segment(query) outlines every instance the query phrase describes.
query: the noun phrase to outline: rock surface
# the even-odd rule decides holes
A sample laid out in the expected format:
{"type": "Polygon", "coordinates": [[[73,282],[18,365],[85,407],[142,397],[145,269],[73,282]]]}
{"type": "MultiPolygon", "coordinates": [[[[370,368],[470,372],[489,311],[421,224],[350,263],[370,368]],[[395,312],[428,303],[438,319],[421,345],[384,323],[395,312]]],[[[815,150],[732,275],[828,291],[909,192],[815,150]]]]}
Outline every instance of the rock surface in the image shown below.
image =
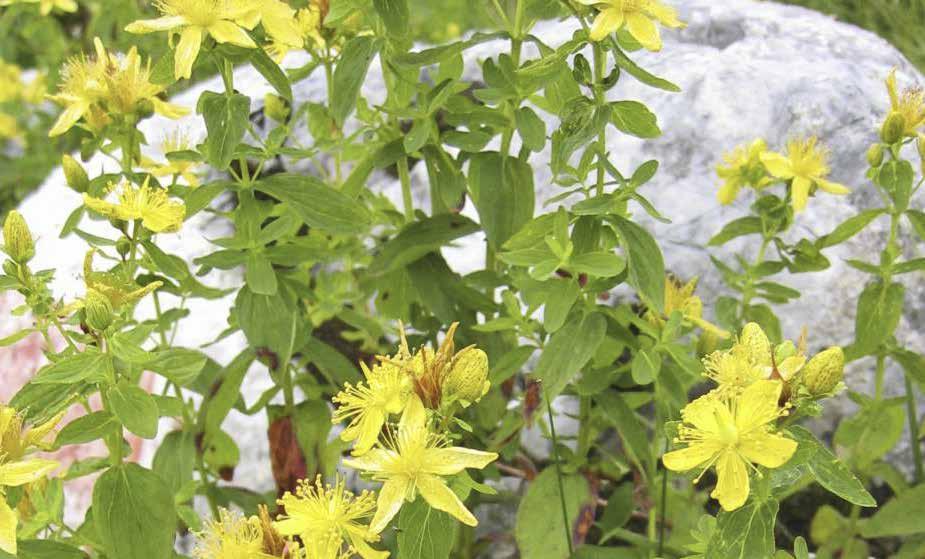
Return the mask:
{"type": "MultiPolygon", "coordinates": [[[[612,132],[607,145],[622,170],[631,170],[648,159],[659,159],[660,171],[642,192],[673,223],[659,224],[638,213],[659,239],[669,268],[681,277],[701,276],[700,293],[708,307],[724,290],[703,246],[725,223],[744,214],[752,197],[746,192],[734,206],[721,208],[716,201],[715,166],[724,151],[759,136],[778,149],[791,135],[816,134],[832,148],[833,179],[853,187],[849,197],[820,196],[810,201],[809,209],[797,219],[797,235],[812,237],[826,233],[849,216],[876,203],[876,193],[865,179],[865,152],[889,103],[882,81],[891,68],[898,67],[900,82],[925,84],[925,80],[894,48],[877,36],[803,8],[739,0],[675,0],[688,27],[681,32],[665,32],[663,52],[633,54],[642,66],[677,83],[684,91],[674,94],[651,89],[626,76],[610,94],[613,99],[641,99],[657,114],[664,136],[646,142],[612,132]]],[[[852,341],[855,303],[865,277],[841,262],[850,255],[875,255],[885,241],[886,225],[879,222],[846,245],[827,252],[833,266],[825,272],[780,278],[803,291],[803,299],[778,309],[786,335],[796,337],[803,326],[808,327],[810,350],[852,341]]],[[[59,239],[58,234],[70,211],[81,201],[66,185],[59,169],[20,208],[39,239],[36,268],[57,267],[56,293],[68,299],[82,294],[81,261],[86,247],[75,237],[59,239]]],[[[233,412],[228,427],[236,434],[243,453],[237,480],[260,490],[271,488],[265,417],[242,417],[233,412]]],[[[211,340],[225,325],[231,298],[191,304],[192,317],[182,325],[175,343],[193,348],[211,340]]],[[[205,239],[218,237],[227,224],[201,213],[178,234],[161,236],[164,248],[189,260],[213,250],[205,239]]],[[[0,363],[12,364],[13,380],[0,386],[0,399],[6,399],[40,364],[42,357],[36,340],[26,339],[17,347],[0,349],[0,363]]],[[[920,277],[908,277],[907,311],[898,333],[911,350],[925,351],[921,319],[925,298],[925,284],[920,277]]],[[[474,235],[447,252],[449,263],[463,273],[482,266],[483,240],[474,235]]],[[[196,116],[176,123],[157,118],[144,121],[143,131],[153,142],[178,126],[204,136],[202,124],[196,116]]],[[[244,68],[235,75],[236,86],[258,104],[270,87],[252,70],[244,68]]],[[[541,203],[559,193],[549,182],[548,151],[531,159],[541,203]]],[[[552,45],[563,43],[574,30],[572,23],[544,22],[533,33],[552,45]]],[[[873,364],[866,360],[852,366],[847,382],[853,389],[871,392],[873,364]]],[[[478,76],[477,62],[508,48],[500,43],[487,43],[466,52],[467,75],[478,76]]],[[[297,102],[324,99],[324,79],[319,75],[296,87],[297,102]]],[[[239,335],[206,350],[221,363],[228,363],[244,342],[239,335]]],[[[246,400],[252,402],[269,383],[265,375],[256,368],[245,382],[246,400]]],[[[399,188],[394,179],[382,173],[371,178],[370,184],[400,204],[399,188]]],[[[176,101],[192,107],[202,90],[222,91],[220,79],[207,81],[182,94],[176,101]]],[[[421,164],[412,171],[417,203],[426,208],[426,172],[421,164]]],[[[377,63],[363,89],[373,103],[384,96],[377,63]]],[[[204,282],[221,288],[241,284],[238,274],[213,272],[204,282]]],[[[712,254],[753,253],[755,245],[736,242],[712,254]]],[[[852,408],[849,400],[841,399],[826,412],[830,422],[852,408]]],[[[902,381],[896,371],[890,371],[887,385],[890,394],[899,393],[902,381]]],[[[15,329],[14,318],[0,320],[0,338],[15,329]]],[[[111,168],[101,157],[91,162],[90,169],[111,168]]],[[[15,302],[7,297],[0,306],[11,309],[15,302]]],[[[149,447],[141,449],[140,457],[150,459],[149,447]]],[[[94,231],[107,231],[102,222],[94,231]]]]}

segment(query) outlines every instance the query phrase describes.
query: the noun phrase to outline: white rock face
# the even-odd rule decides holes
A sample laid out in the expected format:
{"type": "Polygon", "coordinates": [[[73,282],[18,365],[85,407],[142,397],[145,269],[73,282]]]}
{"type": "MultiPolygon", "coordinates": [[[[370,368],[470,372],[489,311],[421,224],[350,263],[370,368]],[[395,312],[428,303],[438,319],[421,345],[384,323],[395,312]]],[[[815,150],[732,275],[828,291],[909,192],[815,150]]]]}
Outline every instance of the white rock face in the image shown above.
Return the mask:
{"type": "MultiPolygon", "coordinates": [[[[715,166],[724,151],[760,136],[779,149],[788,137],[816,133],[831,149],[832,178],[853,188],[848,197],[818,196],[797,220],[796,235],[814,238],[877,201],[877,194],[864,177],[864,155],[889,104],[882,79],[896,66],[903,84],[925,84],[925,80],[891,45],[872,34],[805,9],[746,0],[676,0],[687,29],[664,32],[665,48],[658,54],[640,52],[633,55],[643,67],[678,84],[684,91],[674,94],[648,88],[626,75],[610,93],[611,98],[643,100],[658,115],[664,136],[647,142],[610,131],[607,147],[625,173],[650,158],[662,162],[658,175],[641,191],[673,223],[657,224],[638,209],[638,218],[653,230],[663,249],[668,267],[681,277],[701,276],[700,293],[708,307],[724,290],[703,246],[727,222],[746,213],[752,195],[746,192],[734,206],[721,208],[716,201],[715,166]]],[[[855,303],[865,277],[841,262],[847,256],[874,258],[885,240],[885,224],[879,222],[844,246],[827,252],[833,266],[825,272],[779,279],[804,291],[803,299],[778,309],[786,335],[796,337],[801,327],[808,326],[810,350],[852,341],[855,303]]],[[[82,296],[81,262],[86,246],[77,238],[58,239],[58,232],[80,199],[66,187],[60,169],[21,206],[39,241],[36,268],[55,267],[59,270],[55,286],[58,296],[82,296]]],[[[233,412],[226,425],[239,441],[243,455],[236,481],[263,491],[272,487],[264,417],[242,417],[233,412]]],[[[175,343],[193,348],[209,341],[226,326],[230,298],[191,304],[192,317],[183,322],[175,343]]],[[[213,250],[206,239],[222,236],[229,225],[201,213],[178,234],[162,236],[163,249],[191,260],[213,250]]],[[[920,276],[908,278],[907,311],[898,335],[912,350],[925,351],[920,319],[925,288],[920,276]]],[[[445,252],[451,265],[463,273],[483,266],[484,237],[472,236],[445,252]]],[[[178,126],[202,137],[205,131],[200,119],[192,115],[176,123],[157,117],[144,122],[144,133],[153,143],[178,126]]],[[[235,86],[259,104],[270,87],[250,68],[236,71],[235,86]]],[[[549,180],[548,151],[532,158],[540,204],[559,193],[549,180]]],[[[552,46],[566,41],[574,30],[572,23],[547,22],[538,25],[533,33],[552,46]]],[[[477,78],[479,61],[508,49],[502,42],[482,44],[466,53],[467,77],[477,78]]],[[[297,103],[324,99],[323,77],[318,73],[295,88],[297,103]]],[[[870,392],[874,366],[867,360],[853,366],[847,382],[854,389],[870,392]]],[[[206,351],[220,362],[227,364],[245,343],[239,334],[206,351]]],[[[369,184],[400,204],[398,182],[383,172],[372,177],[369,184]]],[[[378,64],[374,64],[363,90],[373,104],[385,96],[378,64]]],[[[196,86],[174,100],[192,107],[203,90],[222,91],[217,78],[196,86]]],[[[256,367],[245,383],[246,399],[251,403],[269,383],[256,367]]],[[[427,176],[422,164],[411,172],[418,205],[426,208],[427,176]]],[[[214,272],[202,280],[210,286],[230,287],[242,284],[239,274],[214,272]]],[[[731,244],[716,255],[752,254],[757,247],[748,242],[731,244]]],[[[887,384],[890,395],[901,391],[901,378],[891,370],[887,384]]],[[[103,158],[96,158],[89,169],[112,168],[103,158]]],[[[848,404],[829,406],[834,420],[848,404]]],[[[0,336],[12,326],[0,322],[0,336]]],[[[548,119],[548,130],[556,128],[556,119],[548,119]]],[[[92,231],[106,233],[105,222],[92,231]]]]}

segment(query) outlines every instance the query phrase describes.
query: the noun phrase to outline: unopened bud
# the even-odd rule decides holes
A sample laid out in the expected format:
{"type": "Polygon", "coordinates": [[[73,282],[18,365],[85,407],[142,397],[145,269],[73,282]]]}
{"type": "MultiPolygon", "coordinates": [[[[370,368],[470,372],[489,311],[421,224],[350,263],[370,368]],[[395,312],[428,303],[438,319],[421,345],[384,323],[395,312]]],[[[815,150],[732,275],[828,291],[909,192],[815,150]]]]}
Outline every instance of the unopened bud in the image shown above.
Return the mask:
{"type": "Polygon", "coordinates": [[[491,385],[488,379],[489,368],[488,363],[488,358],[485,352],[474,347],[465,348],[455,356],[450,369],[443,384],[443,391],[444,401],[457,401],[466,406],[477,401],[486,394],[491,385]]]}
{"type": "Polygon", "coordinates": [[[132,245],[131,241],[127,237],[123,236],[117,240],[116,245],[116,250],[123,258],[128,256],[130,254],[132,245]]]}
{"type": "Polygon", "coordinates": [[[267,93],[264,100],[265,106],[264,112],[267,116],[277,122],[281,123],[286,121],[290,113],[290,109],[287,101],[281,97],[271,93],[267,93]]]}
{"type": "Polygon", "coordinates": [[[883,142],[890,145],[894,144],[902,140],[904,136],[906,127],[906,122],[905,118],[901,113],[895,112],[891,112],[882,126],[880,134],[883,142]]]}
{"type": "Polygon", "coordinates": [[[871,167],[879,167],[882,165],[884,158],[884,152],[883,145],[879,143],[871,145],[867,152],[867,161],[871,167]]]}
{"type": "Polygon", "coordinates": [[[69,155],[64,155],[62,159],[62,166],[68,186],[77,192],[82,194],[88,191],[90,182],[88,175],[79,162],[69,155]]]}
{"type": "Polygon", "coordinates": [[[767,364],[771,363],[771,345],[767,336],[757,323],[752,322],[745,325],[740,336],[739,343],[746,353],[749,359],[752,363],[763,364],[767,364]]]}
{"type": "Polygon", "coordinates": [[[108,297],[93,289],[89,289],[86,297],[84,311],[86,324],[95,331],[103,331],[110,326],[113,320],[113,307],[111,302],[108,297]]]}
{"type": "Polygon", "coordinates": [[[12,260],[20,264],[27,263],[34,255],[34,244],[32,236],[27,224],[21,214],[15,210],[11,210],[8,214],[3,227],[4,243],[4,250],[12,260]]]}
{"type": "Polygon", "coordinates": [[[803,384],[812,395],[819,396],[830,393],[838,384],[842,380],[844,371],[844,353],[841,347],[836,346],[828,349],[814,356],[806,365],[803,370],[803,384]]]}

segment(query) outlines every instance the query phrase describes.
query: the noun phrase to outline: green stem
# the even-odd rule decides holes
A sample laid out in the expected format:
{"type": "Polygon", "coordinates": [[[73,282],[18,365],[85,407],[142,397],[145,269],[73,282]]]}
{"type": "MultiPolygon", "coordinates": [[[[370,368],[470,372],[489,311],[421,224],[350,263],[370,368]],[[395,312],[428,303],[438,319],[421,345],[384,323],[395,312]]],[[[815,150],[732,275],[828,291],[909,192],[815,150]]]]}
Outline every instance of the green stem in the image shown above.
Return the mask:
{"type": "Polygon", "coordinates": [[[883,399],[883,394],[885,370],[885,356],[880,353],[877,357],[875,377],[875,400],[879,401],[883,399]]]}
{"type": "MultiPolygon", "coordinates": [[[[600,107],[606,102],[602,90],[598,87],[603,81],[603,75],[606,63],[605,54],[601,48],[599,43],[595,42],[593,46],[594,74],[594,95],[597,106],[600,107]]],[[[598,144],[601,151],[598,155],[598,159],[596,185],[596,193],[599,197],[604,194],[605,171],[606,155],[605,157],[606,135],[606,128],[602,128],[598,136],[598,144]]]]}
{"type": "Polygon", "coordinates": [[[558,440],[555,428],[555,424],[552,412],[551,404],[549,398],[544,395],[546,401],[547,415],[549,423],[553,446],[553,453],[555,462],[561,509],[563,520],[566,539],[570,557],[573,553],[573,546],[571,534],[571,530],[566,503],[562,472],[561,467],[561,461],[558,449],[558,440]]]}
{"type": "Polygon", "coordinates": [[[397,167],[401,184],[405,218],[408,223],[414,221],[414,210],[408,162],[407,157],[400,157],[397,163],[397,167]]]}
{"type": "Polygon", "coordinates": [[[906,401],[909,426],[910,441],[915,465],[914,474],[914,480],[917,485],[923,482],[923,463],[917,414],[914,389],[910,376],[905,374],[906,401]]]}

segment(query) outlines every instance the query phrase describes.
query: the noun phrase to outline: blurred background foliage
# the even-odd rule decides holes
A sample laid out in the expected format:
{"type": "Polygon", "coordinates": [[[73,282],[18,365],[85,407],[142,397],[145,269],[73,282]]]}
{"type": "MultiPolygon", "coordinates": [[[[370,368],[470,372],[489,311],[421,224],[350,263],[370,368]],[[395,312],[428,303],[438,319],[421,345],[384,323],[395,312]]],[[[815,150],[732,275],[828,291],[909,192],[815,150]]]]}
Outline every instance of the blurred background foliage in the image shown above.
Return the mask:
{"type": "MultiPolygon", "coordinates": [[[[4,0],[12,5],[0,8],[0,215],[4,215],[43,180],[59,161],[61,154],[77,150],[80,132],[76,130],[60,138],[49,140],[46,133],[55,117],[58,109],[33,91],[46,88],[50,92],[56,88],[61,67],[68,58],[92,51],[92,39],[99,36],[109,48],[124,51],[136,44],[145,55],[157,61],[166,49],[166,43],[157,35],[130,35],[122,32],[125,24],[155,12],[149,0],[78,0],[79,9],[71,14],[57,10],[43,16],[37,0],[4,0]],[[22,93],[30,86],[33,94],[22,93]],[[17,81],[26,84],[17,89],[17,81]]],[[[925,0],[779,0],[818,10],[877,33],[898,47],[919,68],[925,70],[925,0]]],[[[413,35],[423,41],[438,42],[449,40],[472,28],[496,27],[492,9],[478,9],[478,4],[489,0],[411,0],[413,35]],[[434,20],[453,21],[445,26],[433,26],[434,20]]],[[[555,17],[561,7],[560,0],[532,0],[545,6],[548,17],[555,17]]],[[[308,0],[291,0],[294,7],[304,6],[308,0]]],[[[186,87],[195,80],[181,82],[180,87],[186,87]]]]}

